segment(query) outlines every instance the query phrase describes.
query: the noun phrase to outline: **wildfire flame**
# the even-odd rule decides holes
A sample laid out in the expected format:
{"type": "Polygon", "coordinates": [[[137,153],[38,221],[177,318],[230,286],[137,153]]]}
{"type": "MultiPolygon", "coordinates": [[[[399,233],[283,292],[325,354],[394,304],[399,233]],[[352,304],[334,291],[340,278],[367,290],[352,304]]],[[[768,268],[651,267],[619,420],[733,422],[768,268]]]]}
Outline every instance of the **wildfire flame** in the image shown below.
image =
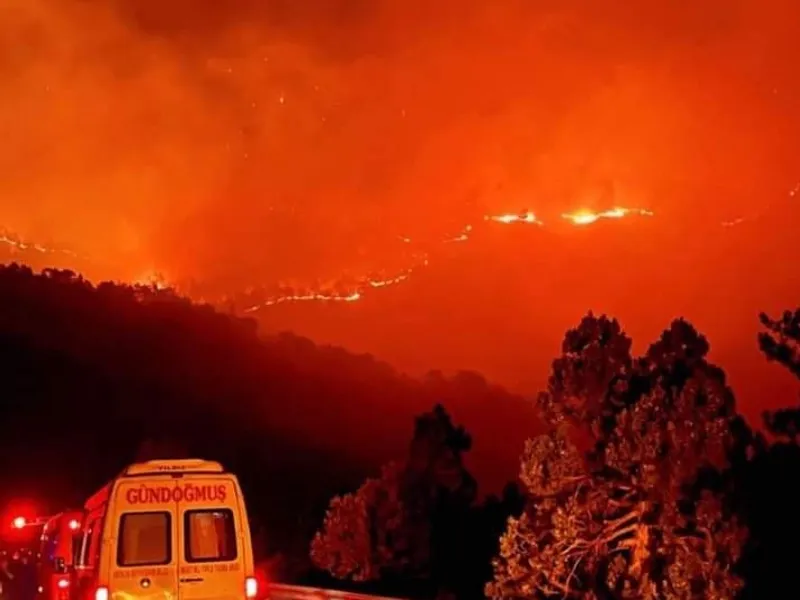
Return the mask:
{"type": "Polygon", "coordinates": [[[242,311],[246,313],[253,313],[265,308],[280,304],[312,301],[319,302],[335,302],[351,303],[362,299],[366,289],[370,288],[374,289],[383,288],[404,282],[411,276],[413,269],[408,270],[394,277],[382,279],[365,278],[350,292],[338,293],[333,291],[325,292],[289,293],[276,295],[264,301],[249,306],[242,311]]]}
{"type": "Polygon", "coordinates": [[[132,281],[132,285],[138,286],[149,287],[159,290],[165,290],[175,286],[170,284],[169,279],[162,273],[154,269],[152,269],[132,281]]]}
{"type": "Polygon", "coordinates": [[[0,233],[0,243],[10,248],[14,251],[20,252],[33,251],[42,254],[60,254],[76,258],[81,258],[78,254],[70,250],[62,248],[53,248],[42,245],[38,243],[24,241],[21,237],[7,231],[0,233]]]}
{"type": "Polygon", "coordinates": [[[510,213],[492,216],[487,214],[484,218],[485,221],[492,221],[504,224],[519,223],[526,223],[540,225],[540,226],[544,224],[538,219],[534,213],[526,210],[518,214],[514,214],[510,213]]]}
{"type": "MultiPolygon", "coordinates": [[[[347,291],[333,291],[337,286],[333,286],[329,289],[311,289],[300,293],[285,289],[268,295],[263,301],[253,302],[244,308],[243,312],[249,314],[266,308],[283,304],[311,302],[334,303],[353,303],[361,300],[368,291],[397,285],[407,281],[415,270],[410,267],[396,276],[384,278],[363,278],[351,286],[340,286],[347,291]]],[[[576,225],[584,225],[592,223],[602,218],[621,218],[631,214],[653,215],[649,211],[616,207],[608,211],[597,213],[582,211],[563,216],[576,225]]],[[[176,282],[171,281],[156,269],[151,269],[133,280],[132,284],[161,290],[172,289],[179,293],[184,293],[183,286],[176,282]]],[[[507,225],[512,224],[533,224],[541,227],[545,224],[531,211],[525,210],[519,213],[508,213],[484,216],[484,221],[507,225]]],[[[4,233],[0,238],[0,242],[10,246],[17,251],[33,250],[45,254],[66,254],[78,258],[77,254],[66,250],[51,248],[22,241],[19,237],[4,233]]],[[[467,242],[474,229],[472,225],[465,225],[457,236],[444,239],[442,243],[467,242]]],[[[429,263],[427,254],[423,254],[417,268],[427,267],[429,263]]],[[[413,244],[412,238],[404,236],[397,236],[399,240],[405,244],[413,244]]],[[[256,294],[254,288],[245,293],[245,297],[253,298],[256,294]]],[[[211,303],[224,305],[228,298],[211,303]]]]}
{"type": "MultiPolygon", "coordinates": [[[[396,276],[382,279],[364,278],[346,292],[311,290],[302,293],[290,292],[279,292],[260,302],[255,302],[244,309],[244,313],[253,313],[266,308],[282,304],[309,302],[336,303],[352,303],[361,300],[369,290],[393,286],[409,280],[414,270],[408,269],[396,276]]],[[[573,214],[572,222],[576,225],[587,225],[601,218],[620,218],[635,214],[651,216],[652,212],[641,209],[615,207],[610,210],[599,213],[584,211],[573,214]]],[[[485,215],[484,221],[508,225],[517,223],[544,226],[543,222],[531,211],[525,210],[520,213],[507,213],[495,215],[485,215]]],[[[442,243],[467,242],[474,228],[470,225],[466,225],[457,236],[444,239],[442,243]]],[[[399,241],[409,244],[413,243],[410,237],[398,236],[399,241]]],[[[419,267],[429,266],[428,258],[425,254],[419,267]]]]}
{"type": "Polygon", "coordinates": [[[473,228],[471,225],[467,225],[462,229],[461,233],[454,237],[450,238],[444,240],[444,243],[463,242],[468,241],[473,228]]]}
{"type": "Polygon", "coordinates": [[[612,209],[600,212],[596,212],[587,210],[582,210],[571,213],[562,214],[562,218],[570,221],[573,225],[582,226],[592,224],[602,219],[620,219],[630,215],[647,216],[654,216],[653,212],[642,209],[635,209],[619,207],[614,207],[612,209]]]}
{"type": "MultiPolygon", "coordinates": [[[[405,270],[394,276],[384,278],[365,277],[349,285],[332,284],[327,288],[318,287],[299,292],[283,286],[272,287],[272,293],[265,293],[263,288],[251,287],[238,297],[244,297],[244,313],[253,313],[265,308],[282,304],[303,302],[352,303],[359,301],[370,291],[395,286],[408,280],[414,272],[429,265],[429,253],[415,253],[417,266],[405,270]],[[261,296],[258,302],[256,296],[261,296]]],[[[654,212],[639,208],[618,207],[603,211],[593,211],[586,209],[561,214],[561,218],[574,226],[587,226],[605,219],[621,219],[631,216],[654,217],[654,212]]],[[[50,247],[27,241],[7,230],[0,229],[0,245],[6,245],[16,252],[34,252],[46,255],[58,254],[89,260],[67,249],[50,247]]],[[[161,290],[168,289],[204,301],[177,282],[172,281],[156,269],[151,269],[133,281],[133,285],[151,287],[161,290]]],[[[519,224],[530,224],[544,227],[544,223],[533,212],[526,209],[519,213],[507,213],[484,216],[483,222],[506,225],[519,224]]],[[[443,239],[440,243],[468,242],[474,230],[473,225],[465,225],[457,235],[443,239]]],[[[741,217],[720,223],[725,227],[731,227],[751,219],[741,217]]],[[[800,184],[796,184],[787,194],[792,198],[800,194],[800,184]]],[[[399,234],[396,238],[405,244],[416,244],[411,238],[399,234]]],[[[226,297],[210,303],[225,306],[231,297],[226,297]]]]}
{"type": "Polygon", "coordinates": [[[284,303],[291,302],[316,301],[329,302],[354,302],[360,300],[362,297],[361,293],[357,291],[347,295],[315,293],[279,296],[266,301],[262,303],[245,308],[243,312],[248,313],[252,313],[264,308],[284,303]]]}

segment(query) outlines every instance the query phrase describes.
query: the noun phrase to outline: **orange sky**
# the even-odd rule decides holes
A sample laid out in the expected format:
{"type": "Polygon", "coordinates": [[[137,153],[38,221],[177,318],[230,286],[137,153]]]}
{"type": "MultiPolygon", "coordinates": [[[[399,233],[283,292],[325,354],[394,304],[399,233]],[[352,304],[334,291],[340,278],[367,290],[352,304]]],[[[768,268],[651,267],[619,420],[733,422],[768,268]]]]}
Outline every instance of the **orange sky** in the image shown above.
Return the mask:
{"type": "Polygon", "coordinates": [[[756,356],[757,310],[778,311],[800,300],[796,237],[800,207],[789,193],[800,181],[800,86],[795,67],[800,51],[800,5],[791,0],[712,0],[696,3],[571,0],[551,1],[233,0],[111,0],[101,5],[74,0],[6,0],[0,10],[0,225],[29,239],[74,250],[93,259],[77,263],[93,275],[129,279],[156,268],[176,280],[194,279],[219,293],[290,280],[296,285],[401,269],[413,258],[397,236],[438,241],[486,215],[532,209],[546,224],[545,228],[485,227],[459,247],[438,247],[429,267],[406,283],[347,306],[286,306],[260,313],[268,327],[291,328],[317,339],[377,354],[406,369],[469,367],[525,392],[539,386],[564,330],[589,308],[617,315],[642,347],[674,316],[685,315],[709,335],[717,359],[729,369],[748,412],[794,400],[792,386],[756,356]],[[651,209],[655,216],[575,230],[560,222],[560,213],[586,207],[602,210],[609,203],[651,209]],[[742,217],[746,221],[726,229],[721,222],[742,217]]]}

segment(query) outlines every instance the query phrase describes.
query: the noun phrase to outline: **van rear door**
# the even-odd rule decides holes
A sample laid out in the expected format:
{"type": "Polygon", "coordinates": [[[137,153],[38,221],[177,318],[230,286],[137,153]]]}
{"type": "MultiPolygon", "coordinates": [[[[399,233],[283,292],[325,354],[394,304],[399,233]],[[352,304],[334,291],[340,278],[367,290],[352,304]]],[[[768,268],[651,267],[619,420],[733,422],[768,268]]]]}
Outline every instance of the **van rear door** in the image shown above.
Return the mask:
{"type": "Polygon", "coordinates": [[[235,483],[231,477],[191,476],[181,479],[179,498],[179,597],[183,600],[242,600],[245,588],[245,575],[243,566],[244,546],[241,524],[243,517],[235,483]]]}
{"type": "Polygon", "coordinates": [[[131,478],[119,482],[115,499],[109,507],[106,519],[110,520],[112,543],[103,547],[112,554],[110,558],[111,570],[109,583],[110,600],[128,600],[145,597],[149,600],[173,600],[177,597],[178,587],[177,503],[176,498],[177,483],[171,479],[155,479],[131,478]]]}

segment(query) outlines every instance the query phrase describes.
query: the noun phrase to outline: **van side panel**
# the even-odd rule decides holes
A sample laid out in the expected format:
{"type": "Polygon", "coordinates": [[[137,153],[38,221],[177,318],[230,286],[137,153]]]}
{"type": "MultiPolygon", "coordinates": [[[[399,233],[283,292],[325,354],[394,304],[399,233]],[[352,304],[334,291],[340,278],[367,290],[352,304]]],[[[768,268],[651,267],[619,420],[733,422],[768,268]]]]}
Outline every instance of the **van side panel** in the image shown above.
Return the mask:
{"type": "Polygon", "coordinates": [[[252,551],[247,518],[240,489],[234,476],[229,474],[213,475],[187,475],[178,481],[183,490],[178,501],[179,537],[179,599],[184,600],[243,600],[245,587],[245,578],[252,575],[252,551]]]}
{"type": "Polygon", "coordinates": [[[146,598],[150,600],[173,600],[177,596],[178,532],[176,493],[178,486],[175,479],[161,477],[137,477],[117,479],[109,505],[104,532],[102,566],[99,583],[108,587],[110,600],[129,600],[133,598],[146,598]]]}

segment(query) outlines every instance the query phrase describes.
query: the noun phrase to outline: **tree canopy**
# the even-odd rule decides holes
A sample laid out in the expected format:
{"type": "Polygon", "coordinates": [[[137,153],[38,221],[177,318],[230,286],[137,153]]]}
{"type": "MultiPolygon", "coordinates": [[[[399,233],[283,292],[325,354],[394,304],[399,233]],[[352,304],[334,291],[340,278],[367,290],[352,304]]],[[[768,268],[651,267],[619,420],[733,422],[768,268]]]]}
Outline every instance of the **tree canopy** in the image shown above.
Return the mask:
{"type": "Polygon", "coordinates": [[[327,571],[336,579],[350,579],[354,581],[368,581],[375,580],[392,572],[401,572],[406,568],[419,563],[420,559],[414,556],[405,533],[406,523],[400,493],[400,478],[403,472],[397,463],[390,463],[383,467],[380,477],[367,479],[356,492],[334,497],[326,514],[322,530],[315,535],[311,547],[311,558],[316,566],[327,571]]]}
{"type": "Polygon", "coordinates": [[[728,465],[728,455],[735,443],[730,428],[735,417],[733,396],[722,371],[707,361],[708,341],[684,320],[675,320],[642,357],[630,356],[631,342],[615,320],[590,314],[566,334],[561,355],[554,361],[548,389],[539,396],[539,406],[553,429],[526,442],[519,473],[528,501],[522,516],[510,519],[494,567],[494,578],[485,591],[490,598],[636,598],[647,599],[734,598],[742,583],[734,571],[747,533],[729,509],[718,476],[728,465]]]}
{"type": "Polygon", "coordinates": [[[311,557],[315,564],[338,578],[362,581],[388,576],[418,579],[429,577],[433,567],[437,517],[462,513],[472,505],[477,493],[475,480],[465,467],[463,454],[471,447],[471,439],[464,429],[453,424],[449,415],[440,404],[434,410],[417,418],[407,457],[402,463],[391,463],[383,468],[380,478],[367,480],[355,493],[333,497],[321,530],[316,534],[311,546],[311,557]]]}
{"type": "Polygon", "coordinates": [[[793,311],[787,310],[778,318],[773,318],[764,313],[760,314],[760,320],[766,331],[759,334],[758,339],[760,348],[768,360],[776,361],[790,371],[796,377],[800,378],[800,308],[793,311]]]}
{"type": "Polygon", "coordinates": [[[422,586],[433,584],[439,591],[446,590],[462,598],[480,594],[486,571],[481,566],[488,566],[490,554],[495,551],[501,522],[515,510],[516,500],[513,487],[507,489],[502,500],[491,499],[482,505],[475,505],[477,493],[476,482],[464,465],[465,453],[471,449],[471,438],[463,428],[455,425],[443,407],[439,405],[416,418],[412,441],[404,461],[387,464],[378,478],[366,480],[356,492],[333,498],[321,528],[310,545],[313,563],[335,578],[354,581],[387,580],[422,586]]]}
{"type": "MultiPolygon", "coordinates": [[[[759,347],[767,360],[777,363],[800,380],[800,308],[793,311],[787,310],[778,318],[772,318],[763,312],[760,316],[760,320],[765,330],[760,333],[758,337],[759,347]]],[[[800,406],[793,406],[764,413],[764,423],[768,432],[773,435],[797,443],[800,437],[800,406]]]]}

